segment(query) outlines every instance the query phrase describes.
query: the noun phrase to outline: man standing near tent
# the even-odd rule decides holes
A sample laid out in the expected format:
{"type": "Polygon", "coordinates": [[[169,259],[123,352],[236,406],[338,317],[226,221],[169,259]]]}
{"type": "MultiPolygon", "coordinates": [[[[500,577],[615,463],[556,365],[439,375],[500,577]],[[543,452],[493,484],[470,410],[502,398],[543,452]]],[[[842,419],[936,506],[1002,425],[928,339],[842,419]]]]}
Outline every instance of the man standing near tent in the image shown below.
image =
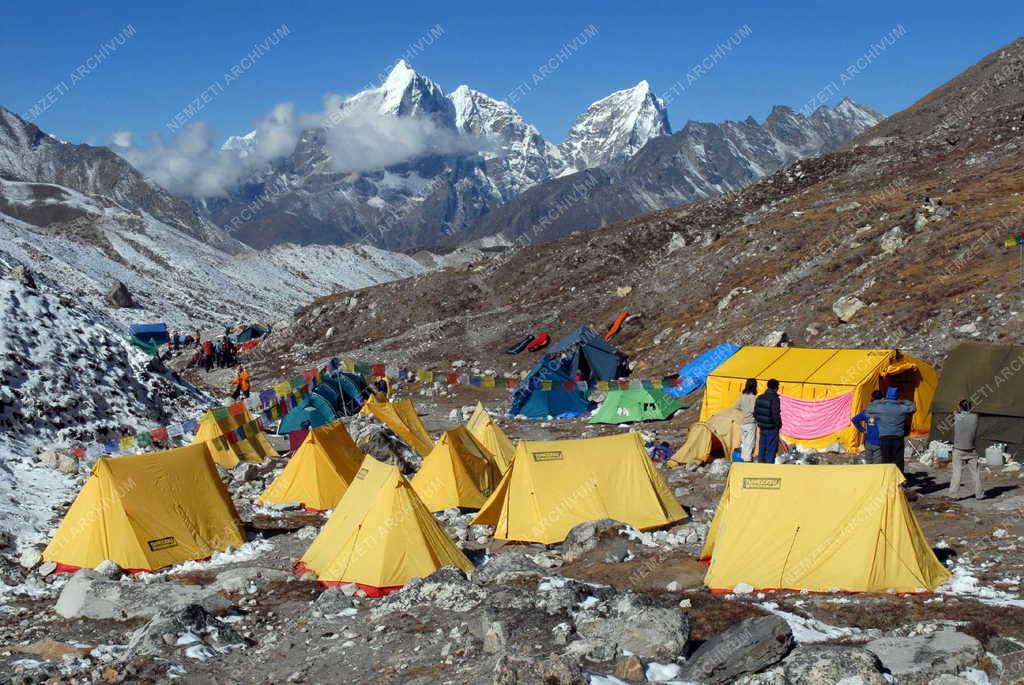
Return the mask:
{"type": "MultiPolygon", "coordinates": [[[[741,415],[741,457],[744,462],[752,462],[757,432],[757,426],[754,416],[754,411],[757,398],[757,379],[747,378],[744,388],[734,407],[741,415]]],[[[731,456],[726,454],[727,458],[731,456]]]]}
{"type": "MultiPolygon", "coordinates": [[[[869,417],[866,410],[852,417],[851,422],[858,432],[864,434],[865,464],[881,464],[881,448],[876,417],[869,417]]],[[[880,390],[873,390],[871,396],[872,403],[882,399],[882,394],[880,390]]]]}
{"type": "Polygon", "coordinates": [[[762,463],[774,463],[779,445],[779,434],[782,427],[781,408],[781,403],[778,393],[779,383],[778,379],[769,379],[766,384],[767,388],[764,393],[756,397],[753,414],[757,427],[760,431],[760,439],[758,461],[762,463]]]}
{"type": "Polygon", "coordinates": [[[249,372],[241,365],[239,365],[236,376],[233,382],[235,387],[232,398],[237,399],[241,396],[248,398],[250,395],[251,385],[249,372]]]}
{"type": "Polygon", "coordinates": [[[954,432],[952,462],[952,471],[948,496],[954,499],[959,492],[962,474],[965,466],[974,488],[974,495],[976,500],[984,500],[984,493],[981,482],[977,451],[975,444],[978,422],[978,415],[973,412],[973,406],[970,400],[961,399],[959,403],[959,411],[954,413],[954,432]]]}
{"type": "Polygon", "coordinates": [[[869,420],[873,419],[878,427],[879,439],[882,462],[894,464],[903,472],[905,468],[904,453],[908,419],[916,412],[916,405],[911,401],[898,399],[898,389],[894,387],[889,387],[886,392],[886,397],[872,402],[864,411],[869,420]]]}

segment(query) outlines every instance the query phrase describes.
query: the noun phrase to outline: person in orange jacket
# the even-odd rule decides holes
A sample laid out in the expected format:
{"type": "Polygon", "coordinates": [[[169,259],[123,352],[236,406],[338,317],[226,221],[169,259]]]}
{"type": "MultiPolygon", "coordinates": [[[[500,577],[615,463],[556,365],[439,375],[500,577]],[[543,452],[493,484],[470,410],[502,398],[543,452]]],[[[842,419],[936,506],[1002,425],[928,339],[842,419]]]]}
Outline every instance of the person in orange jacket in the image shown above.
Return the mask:
{"type": "Polygon", "coordinates": [[[250,395],[251,385],[249,372],[241,365],[239,365],[236,376],[233,381],[234,385],[234,391],[232,395],[232,399],[237,399],[241,396],[248,398],[250,395]]]}

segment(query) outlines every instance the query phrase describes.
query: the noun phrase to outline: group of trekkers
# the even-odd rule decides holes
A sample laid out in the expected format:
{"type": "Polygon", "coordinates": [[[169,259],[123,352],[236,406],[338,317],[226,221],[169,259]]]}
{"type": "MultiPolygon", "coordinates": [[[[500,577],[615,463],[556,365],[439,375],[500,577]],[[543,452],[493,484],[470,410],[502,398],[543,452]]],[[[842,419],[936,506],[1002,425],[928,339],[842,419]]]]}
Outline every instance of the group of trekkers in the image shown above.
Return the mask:
{"type": "Polygon", "coordinates": [[[218,339],[208,339],[204,340],[194,339],[196,348],[189,363],[190,366],[196,366],[203,369],[208,373],[215,368],[223,369],[233,367],[237,362],[238,346],[226,335],[218,339]]]}
{"type": "MultiPolygon", "coordinates": [[[[895,464],[901,473],[905,473],[905,446],[912,418],[917,409],[914,402],[899,398],[899,389],[891,385],[885,392],[875,389],[871,395],[871,401],[866,408],[851,419],[851,423],[864,437],[864,456],[866,464],[895,464]]],[[[783,424],[778,379],[767,380],[765,391],[759,395],[757,379],[746,379],[744,388],[734,407],[741,415],[741,457],[745,462],[753,459],[758,432],[761,436],[757,446],[757,461],[763,463],[775,463],[783,424]]],[[[971,479],[976,499],[983,499],[984,495],[981,483],[976,444],[978,418],[969,399],[959,401],[959,411],[955,412],[951,479],[948,496],[952,498],[958,494],[964,469],[971,479]]]]}

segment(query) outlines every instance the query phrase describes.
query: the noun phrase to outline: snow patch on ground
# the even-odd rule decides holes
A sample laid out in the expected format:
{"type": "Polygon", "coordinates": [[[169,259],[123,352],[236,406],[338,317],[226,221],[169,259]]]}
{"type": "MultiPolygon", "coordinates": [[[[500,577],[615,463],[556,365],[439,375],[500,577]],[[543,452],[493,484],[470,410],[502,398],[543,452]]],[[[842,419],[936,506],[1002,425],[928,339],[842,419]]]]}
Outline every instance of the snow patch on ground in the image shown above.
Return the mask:
{"type": "Polygon", "coordinates": [[[989,587],[982,586],[978,578],[974,575],[975,571],[968,557],[962,556],[957,558],[956,564],[951,570],[952,578],[936,590],[940,594],[974,598],[981,602],[992,606],[1009,607],[1024,607],[1024,601],[1012,594],[989,587]]]}
{"type": "Polygon", "coordinates": [[[780,609],[776,602],[764,602],[759,605],[765,609],[785,620],[789,625],[797,642],[803,644],[826,642],[855,637],[864,637],[867,633],[857,628],[832,626],[816,619],[803,617],[780,609]]]}

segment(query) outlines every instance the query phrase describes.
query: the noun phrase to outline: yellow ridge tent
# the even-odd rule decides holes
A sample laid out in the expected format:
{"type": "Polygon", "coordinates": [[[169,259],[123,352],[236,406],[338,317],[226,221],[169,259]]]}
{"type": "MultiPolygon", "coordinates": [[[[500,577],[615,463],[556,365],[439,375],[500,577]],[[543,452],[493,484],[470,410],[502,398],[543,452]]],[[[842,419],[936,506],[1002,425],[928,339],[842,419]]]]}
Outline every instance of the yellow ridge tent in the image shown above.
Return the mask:
{"type": "Polygon", "coordinates": [[[494,538],[551,544],[563,541],[571,528],[580,523],[605,518],[616,519],[640,529],[651,529],[686,518],[686,514],[647,455],[642,438],[637,432],[586,439],[518,443],[512,464],[493,493],[473,520],[473,524],[487,524],[495,527],[494,538]]]}
{"type": "Polygon", "coordinates": [[[684,464],[699,464],[709,460],[714,451],[721,450],[723,458],[730,459],[734,450],[740,447],[742,436],[741,426],[742,414],[736,409],[728,408],[720,411],[706,420],[694,423],[689,429],[685,442],[667,463],[676,466],[684,464]]]}
{"type": "Polygon", "coordinates": [[[300,570],[311,570],[324,584],[357,583],[371,595],[380,595],[402,586],[414,577],[424,577],[446,565],[455,565],[468,573],[474,566],[448,537],[397,468],[366,456],[348,491],[302,557],[300,570]]]}
{"type": "Polygon", "coordinates": [[[490,452],[474,438],[465,426],[460,426],[444,433],[424,460],[419,470],[411,480],[412,486],[430,511],[436,512],[455,507],[478,510],[502,478],[501,471],[490,452]]]}
{"type": "Polygon", "coordinates": [[[243,544],[246,540],[238,526],[238,516],[227,491],[220,479],[206,445],[198,444],[161,452],[114,458],[100,458],[43,554],[45,560],[57,563],[61,569],[92,568],[108,559],[129,570],[154,570],[186,561],[206,558],[216,551],[243,544]]]}
{"type": "Polygon", "coordinates": [[[232,468],[242,461],[261,464],[267,457],[276,457],[278,454],[247,410],[237,415],[229,415],[219,420],[215,416],[213,411],[209,410],[200,417],[197,431],[192,444],[207,442],[214,461],[225,468],[232,468]],[[245,438],[236,438],[228,439],[227,434],[248,427],[245,438]]]}
{"type": "Polygon", "coordinates": [[[309,429],[308,434],[282,471],[267,487],[257,500],[264,503],[300,502],[305,508],[322,511],[333,508],[348,489],[364,457],[342,422],[336,421],[309,429]]]}
{"type": "Polygon", "coordinates": [[[473,414],[466,425],[471,434],[491,453],[502,472],[506,471],[510,465],[514,454],[514,445],[504,431],[495,423],[482,404],[478,402],[473,414]]]}
{"type": "MultiPolygon", "coordinates": [[[[779,394],[804,402],[827,400],[850,394],[849,413],[851,418],[867,406],[873,389],[894,386],[899,388],[901,398],[913,400],[917,406],[912,427],[915,434],[928,433],[931,419],[930,407],[937,385],[937,375],[932,365],[891,349],[829,349],[762,347],[747,346],[742,348],[708,375],[699,420],[704,421],[721,410],[733,406],[741,392],[747,378],[756,378],[762,392],[768,379],[775,378],[780,382],[779,394]]],[[[781,436],[786,444],[820,449],[836,444],[847,450],[857,449],[863,438],[849,422],[824,435],[796,436],[787,433],[784,415],[781,436]]]]}
{"type": "Polygon", "coordinates": [[[783,589],[819,591],[902,592],[931,591],[951,577],[929,546],[900,486],[904,479],[895,465],[788,465],[733,463],[700,558],[712,559],[704,583],[714,591],[730,591],[741,582],[759,589],[783,589]]]}
{"type": "Polygon", "coordinates": [[[407,399],[391,402],[381,402],[371,397],[366,401],[360,413],[372,415],[390,428],[423,458],[431,451],[434,442],[419,417],[411,401],[407,399]]]}

